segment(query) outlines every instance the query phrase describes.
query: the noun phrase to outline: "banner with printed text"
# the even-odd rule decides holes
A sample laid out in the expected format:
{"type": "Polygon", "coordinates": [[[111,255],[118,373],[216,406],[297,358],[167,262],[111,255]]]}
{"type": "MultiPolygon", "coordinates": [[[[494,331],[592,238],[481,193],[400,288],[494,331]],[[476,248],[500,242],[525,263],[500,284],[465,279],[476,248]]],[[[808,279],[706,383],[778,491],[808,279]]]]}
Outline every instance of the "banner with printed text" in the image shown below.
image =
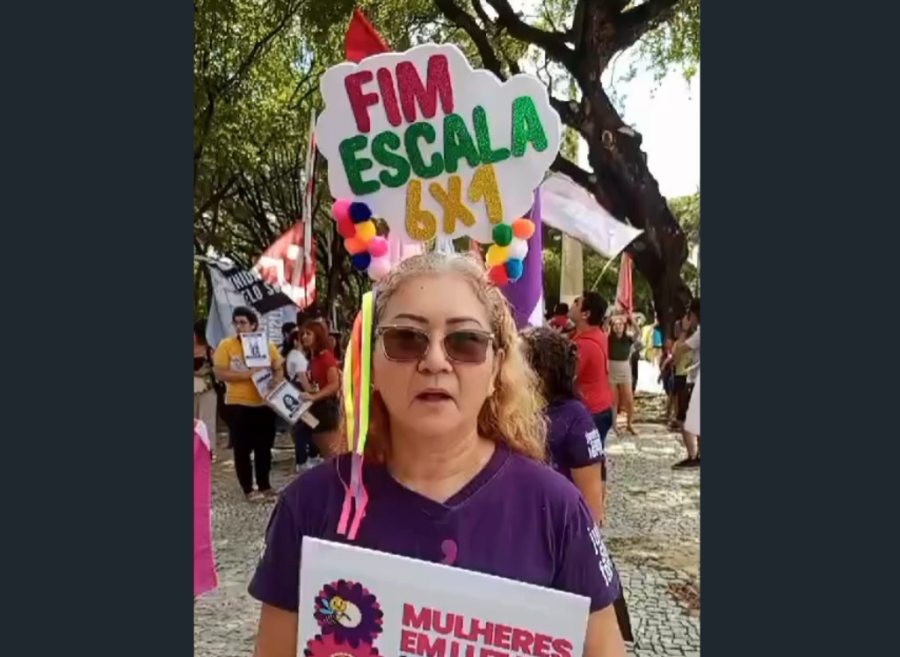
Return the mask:
{"type": "Polygon", "coordinates": [[[321,657],[581,657],[589,612],[588,598],[438,564],[434,564],[306,537],[303,541],[301,562],[298,655],[321,657]]]}

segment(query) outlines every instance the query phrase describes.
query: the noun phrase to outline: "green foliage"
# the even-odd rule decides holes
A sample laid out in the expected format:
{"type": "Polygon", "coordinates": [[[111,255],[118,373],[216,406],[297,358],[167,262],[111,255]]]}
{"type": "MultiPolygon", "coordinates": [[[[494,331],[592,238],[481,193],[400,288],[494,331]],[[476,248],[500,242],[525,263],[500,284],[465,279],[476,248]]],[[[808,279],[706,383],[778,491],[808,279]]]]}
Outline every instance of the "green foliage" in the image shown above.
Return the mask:
{"type": "Polygon", "coordinates": [[[669,207],[681,226],[686,238],[689,250],[695,246],[699,245],[700,239],[700,190],[691,195],[675,198],[668,201],[669,207]]]}
{"type": "Polygon", "coordinates": [[[680,69],[683,76],[688,82],[698,73],[700,61],[700,0],[680,0],[672,18],[645,35],[636,46],[638,58],[653,74],[658,83],[671,69],[680,69]]]}
{"type": "MultiPolygon", "coordinates": [[[[302,214],[302,181],[310,113],[322,109],[317,82],[327,68],[344,60],[346,30],[354,7],[359,5],[395,51],[432,41],[458,44],[476,67],[482,62],[470,35],[449,21],[431,0],[195,0],[194,99],[194,194],[195,254],[211,251],[230,257],[241,266],[250,266],[267,246],[302,214]]],[[[334,304],[349,317],[369,283],[366,275],[353,271],[331,219],[325,168],[320,160],[313,223],[319,256],[318,291],[326,311],[334,304]]],[[[680,65],[688,78],[695,73],[699,58],[699,0],[681,0],[674,18],[645,35],[635,48],[656,72],[680,65]]],[[[487,36],[507,74],[515,63],[530,55],[541,69],[540,74],[561,97],[576,98],[577,89],[572,78],[540,56],[542,51],[510,37],[505,30],[487,29],[487,36]]],[[[534,25],[565,32],[572,26],[577,0],[544,0],[523,18],[534,25]]],[[[548,302],[559,292],[559,242],[546,235],[545,254],[548,302]]],[[[585,250],[585,281],[590,288],[607,261],[585,250]]],[[[202,268],[195,269],[195,287],[198,310],[203,310],[209,293],[202,268]]],[[[618,267],[610,266],[596,287],[610,298],[614,295],[618,267]]],[[[567,128],[562,153],[576,161],[578,135],[567,128]]],[[[649,295],[649,287],[635,274],[635,288],[639,306],[649,295]]],[[[479,12],[472,0],[456,0],[456,5],[474,18],[479,12]]]]}
{"type": "MultiPolygon", "coordinates": [[[[681,226],[686,238],[689,254],[700,246],[700,190],[691,195],[675,198],[668,201],[669,207],[681,226]]],[[[683,266],[682,273],[685,282],[694,293],[698,293],[700,276],[698,268],[688,260],[683,266]]]]}
{"type": "Polygon", "coordinates": [[[240,261],[244,248],[240,240],[253,242],[231,218],[230,209],[222,205],[236,199],[240,182],[271,171],[274,153],[289,151],[306,140],[298,95],[305,91],[301,82],[308,73],[297,60],[301,41],[298,21],[307,3],[302,0],[275,0],[265,3],[248,0],[197,0],[195,16],[194,88],[194,177],[195,249],[202,254],[211,248],[228,255],[237,254],[240,261]]]}

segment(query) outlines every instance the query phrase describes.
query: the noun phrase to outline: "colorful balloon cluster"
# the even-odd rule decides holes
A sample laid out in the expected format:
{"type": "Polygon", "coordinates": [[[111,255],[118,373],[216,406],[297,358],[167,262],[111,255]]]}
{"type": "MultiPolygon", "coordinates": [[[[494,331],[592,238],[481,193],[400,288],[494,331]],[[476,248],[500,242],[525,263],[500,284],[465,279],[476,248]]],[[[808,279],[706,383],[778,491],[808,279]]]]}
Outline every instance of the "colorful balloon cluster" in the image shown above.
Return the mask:
{"type": "Polygon", "coordinates": [[[333,205],[332,210],[339,234],[346,239],[344,244],[350,254],[353,266],[360,271],[367,271],[372,280],[377,281],[384,277],[390,269],[389,246],[385,238],[377,235],[376,229],[371,210],[367,204],[339,198],[333,205]]]}
{"type": "Polygon", "coordinates": [[[486,263],[489,268],[488,276],[495,285],[500,286],[516,280],[522,276],[524,269],[524,260],[528,253],[528,245],[527,240],[534,234],[535,224],[529,219],[521,218],[515,220],[511,225],[503,223],[497,225],[493,228],[492,235],[494,244],[489,247],[486,256],[486,263]]]}

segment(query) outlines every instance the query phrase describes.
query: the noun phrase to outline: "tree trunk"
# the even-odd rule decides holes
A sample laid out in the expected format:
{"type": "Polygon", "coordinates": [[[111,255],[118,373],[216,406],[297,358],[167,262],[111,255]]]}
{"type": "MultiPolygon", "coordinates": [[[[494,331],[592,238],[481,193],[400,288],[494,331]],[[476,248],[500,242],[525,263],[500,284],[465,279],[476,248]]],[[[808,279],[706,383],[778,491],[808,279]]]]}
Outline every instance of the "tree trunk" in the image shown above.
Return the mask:
{"type": "MultiPolygon", "coordinates": [[[[577,83],[581,93],[580,103],[551,97],[551,104],[559,113],[564,124],[578,131],[588,144],[591,173],[560,154],[552,168],[565,174],[594,194],[599,202],[614,216],[645,231],[627,250],[632,256],[637,270],[651,285],[657,318],[666,333],[670,333],[675,320],[683,315],[692,294],[681,278],[681,269],[688,256],[685,237],[647,166],[646,155],[640,150],[641,136],[624,124],[603,89],[601,75],[615,54],[631,47],[645,34],[671,18],[679,0],[649,0],[634,6],[626,0],[577,0],[572,29],[566,33],[542,29],[526,24],[506,0],[487,0],[498,16],[494,19],[488,17],[477,0],[472,0],[478,20],[452,0],[434,0],[437,7],[472,39],[477,47],[484,66],[503,80],[505,76],[493,45],[487,35],[504,31],[513,37],[542,49],[549,59],[563,66],[577,83]]],[[[518,64],[507,62],[512,73],[518,73],[518,64]]]]}
{"type": "Polygon", "coordinates": [[[580,131],[585,138],[589,148],[588,160],[594,173],[588,176],[587,187],[611,214],[645,231],[627,250],[634,260],[636,268],[652,288],[657,319],[667,335],[671,332],[674,321],[683,316],[692,294],[680,275],[688,254],[685,237],[648,167],[646,155],[640,148],[641,136],[625,125],[602,87],[601,76],[621,40],[616,31],[616,24],[603,3],[584,3],[584,19],[582,25],[582,48],[596,56],[582,58],[574,74],[582,92],[580,131]]]}
{"type": "MultiPolygon", "coordinates": [[[[607,127],[612,123],[621,122],[617,113],[602,113],[594,134],[588,142],[590,165],[595,173],[590,176],[590,189],[605,208],[618,218],[626,220],[645,232],[626,249],[633,258],[637,270],[648,282],[652,290],[657,318],[667,335],[671,332],[673,321],[682,317],[691,298],[691,292],[682,279],[681,270],[687,258],[687,246],[685,236],[660,191],[657,183],[648,169],[644,153],[639,149],[639,135],[632,136],[607,127]]],[[[601,88],[594,95],[606,97],[601,88]]]]}

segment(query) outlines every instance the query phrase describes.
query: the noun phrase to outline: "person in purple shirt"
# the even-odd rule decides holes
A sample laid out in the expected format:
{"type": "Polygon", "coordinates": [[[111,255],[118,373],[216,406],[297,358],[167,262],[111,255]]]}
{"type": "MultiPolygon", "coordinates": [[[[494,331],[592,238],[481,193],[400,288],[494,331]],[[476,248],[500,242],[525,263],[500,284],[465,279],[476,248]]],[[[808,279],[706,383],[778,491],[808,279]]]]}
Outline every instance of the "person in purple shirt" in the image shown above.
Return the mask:
{"type": "Polygon", "coordinates": [[[578,346],[555,330],[546,328],[531,328],[522,333],[527,357],[532,368],[541,380],[542,393],[548,404],[546,411],[549,422],[548,440],[551,466],[577,486],[591,509],[594,518],[602,525],[605,517],[603,484],[605,467],[604,436],[601,435],[589,411],[578,395],[575,382],[578,369],[578,346]]]}
{"type": "MultiPolygon", "coordinates": [[[[354,545],[503,577],[589,597],[591,613],[586,631],[586,657],[625,657],[625,649],[613,605],[622,588],[590,509],[572,484],[546,465],[546,430],[536,378],[522,357],[515,323],[502,293],[487,282],[483,265],[469,255],[430,253],[403,261],[379,283],[376,304],[372,412],[362,477],[370,499],[354,545]]],[[[295,657],[297,653],[299,573],[302,537],[307,536],[343,543],[348,539],[336,532],[351,460],[344,454],[304,474],[282,492],[269,524],[264,553],[248,590],[263,603],[255,657],[295,657]]]]}
{"type": "MultiPolygon", "coordinates": [[[[576,344],[555,330],[547,328],[531,328],[522,333],[527,358],[535,373],[540,377],[542,392],[548,404],[546,411],[549,423],[548,439],[551,466],[574,483],[581,492],[599,526],[605,522],[605,436],[601,434],[588,409],[581,400],[575,384],[578,370],[578,348],[576,344]]],[[[625,641],[633,641],[630,617],[623,592],[614,603],[621,633],[625,641]]]]}

